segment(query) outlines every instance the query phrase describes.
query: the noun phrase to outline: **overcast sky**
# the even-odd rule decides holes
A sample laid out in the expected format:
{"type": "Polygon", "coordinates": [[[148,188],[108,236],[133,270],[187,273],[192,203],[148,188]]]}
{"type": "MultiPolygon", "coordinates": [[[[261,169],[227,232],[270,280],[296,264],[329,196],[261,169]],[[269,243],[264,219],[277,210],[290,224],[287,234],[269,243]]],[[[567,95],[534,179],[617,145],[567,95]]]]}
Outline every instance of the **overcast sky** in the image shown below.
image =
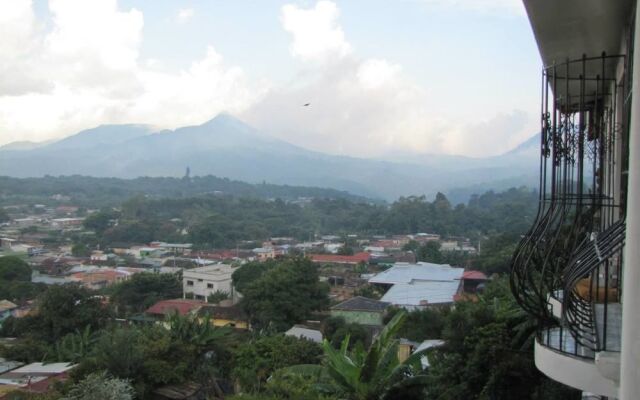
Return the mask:
{"type": "Polygon", "coordinates": [[[503,153],[538,131],[539,76],[540,62],[533,37],[520,0],[350,0],[346,1],[208,0],[0,0],[0,145],[14,141],[42,141],[63,137],[105,123],[146,123],[162,129],[203,123],[225,110],[267,133],[307,148],[337,154],[376,156],[400,152],[461,154],[479,156],[503,153]]]}

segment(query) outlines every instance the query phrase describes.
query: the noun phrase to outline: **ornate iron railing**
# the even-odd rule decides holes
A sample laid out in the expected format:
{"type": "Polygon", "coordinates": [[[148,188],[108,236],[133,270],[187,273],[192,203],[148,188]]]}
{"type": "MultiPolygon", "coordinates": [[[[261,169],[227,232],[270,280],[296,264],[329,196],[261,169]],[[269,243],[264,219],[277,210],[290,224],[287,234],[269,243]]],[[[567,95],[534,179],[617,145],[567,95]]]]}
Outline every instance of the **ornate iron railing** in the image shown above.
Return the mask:
{"type": "Polygon", "coordinates": [[[612,66],[624,65],[624,56],[609,56],[603,54],[598,57],[585,57],[544,68],[542,76],[542,92],[540,166],[540,199],[538,212],[534,224],[521,241],[512,261],[511,282],[512,292],[521,306],[539,319],[541,327],[547,328],[545,337],[540,336],[541,341],[561,351],[569,351],[580,356],[592,356],[594,350],[601,349],[592,298],[577,290],[588,276],[599,277],[603,268],[610,271],[620,247],[617,227],[623,215],[619,200],[622,191],[619,166],[620,149],[616,141],[625,119],[618,109],[618,97],[626,90],[618,85],[615,76],[607,77],[607,71],[615,70],[612,66]],[[586,259],[594,249],[589,245],[591,237],[599,237],[599,243],[618,243],[609,249],[608,259],[594,264],[593,259],[586,259]],[[554,317],[549,305],[549,298],[565,292],[562,297],[564,322],[554,317]]]}

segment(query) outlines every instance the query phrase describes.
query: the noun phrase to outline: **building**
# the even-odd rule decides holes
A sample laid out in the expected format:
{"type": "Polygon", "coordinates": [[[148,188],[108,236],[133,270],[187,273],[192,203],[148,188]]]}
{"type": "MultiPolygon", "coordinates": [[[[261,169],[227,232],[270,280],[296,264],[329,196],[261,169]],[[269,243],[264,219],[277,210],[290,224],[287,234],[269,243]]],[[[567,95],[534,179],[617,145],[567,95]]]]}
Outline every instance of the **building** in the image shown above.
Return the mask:
{"type": "Polygon", "coordinates": [[[22,390],[34,393],[43,393],[47,392],[52,384],[57,381],[63,381],[67,379],[69,371],[76,366],[69,363],[51,363],[47,364],[39,363],[33,363],[5,372],[0,375],[0,387],[9,387],[18,390],[22,390]]]}
{"type": "Polygon", "coordinates": [[[84,221],[84,218],[73,218],[67,217],[65,218],[59,218],[53,219],[51,220],[51,224],[53,227],[60,228],[81,227],[84,221]]]}
{"type": "Polygon", "coordinates": [[[347,265],[354,266],[363,263],[368,263],[371,257],[370,253],[365,252],[361,252],[353,255],[345,255],[323,254],[313,254],[309,255],[312,262],[319,264],[324,264],[347,265]]]}
{"type": "Polygon", "coordinates": [[[171,300],[163,300],[156,303],[145,311],[145,314],[153,317],[162,318],[173,314],[177,314],[183,316],[198,310],[206,304],[205,302],[197,300],[183,299],[173,299],[171,300]]]}
{"type": "Polygon", "coordinates": [[[223,292],[228,294],[230,298],[236,301],[237,297],[232,284],[232,274],[235,270],[232,266],[225,264],[216,264],[208,266],[191,269],[185,269],[183,272],[183,292],[185,297],[189,294],[193,295],[194,299],[199,300],[206,300],[209,295],[218,292],[223,292]]]}
{"type": "Polygon", "coordinates": [[[208,317],[213,325],[217,327],[223,327],[228,326],[240,330],[248,330],[250,327],[249,319],[247,315],[239,305],[222,306],[210,305],[204,305],[197,310],[198,317],[202,320],[208,317]]]}
{"type": "Polygon", "coordinates": [[[318,343],[323,343],[323,337],[322,333],[318,330],[309,328],[303,325],[295,325],[284,333],[287,336],[291,336],[296,337],[302,339],[306,339],[318,343]]]}
{"type": "Polygon", "coordinates": [[[436,264],[420,262],[415,264],[397,263],[392,267],[370,278],[369,283],[388,289],[381,300],[409,310],[419,309],[434,306],[440,306],[452,304],[456,296],[461,290],[461,281],[464,272],[463,268],[452,267],[446,264],[436,264]]]}
{"type": "Polygon", "coordinates": [[[640,93],[640,30],[633,26],[640,16],[636,0],[523,0],[543,63],[541,96],[540,179],[540,204],[536,219],[514,254],[511,275],[512,291],[520,305],[540,322],[534,346],[536,368],[552,379],[583,391],[585,397],[630,400],[640,399],[640,245],[640,107],[632,93],[640,93]]]}
{"type": "Polygon", "coordinates": [[[376,326],[384,326],[383,319],[387,309],[391,304],[387,302],[375,300],[363,297],[357,296],[340,303],[332,307],[330,311],[332,317],[342,317],[348,323],[356,323],[361,325],[376,326]]]}

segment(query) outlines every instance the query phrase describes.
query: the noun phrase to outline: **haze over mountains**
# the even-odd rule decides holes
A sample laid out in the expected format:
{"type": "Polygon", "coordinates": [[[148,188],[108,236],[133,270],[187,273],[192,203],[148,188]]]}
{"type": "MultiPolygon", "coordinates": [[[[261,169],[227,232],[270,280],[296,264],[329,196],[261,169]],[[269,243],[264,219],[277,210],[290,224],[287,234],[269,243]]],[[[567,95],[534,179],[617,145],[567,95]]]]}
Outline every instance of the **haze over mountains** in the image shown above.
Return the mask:
{"type": "Polygon", "coordinates": [[[393,200],[400,196],[426,194],[429,198],[439,191],[449,193],[454,201],[464,201],[469,194],[493,189],[499,190],[514,186],[533,186],[537,183],[538,143],[537,135],[508,153],[499,156],[483,158],[443,155],[393,153],[377,160],[325,154],[305,149],[266,135],[228,114],[221,114],[204,124],[157,132],[146,126],[138,125],[108,125],[86,130],[61,140],[48,144],[14,143],[0,147],[0,175],[23,177],[78,174],[101,177],[135,178],[141,176],[183,176],[188,165],[192,175],[213,175],[255,183],[266,181],[270,183],[334,188],[369,197],[393,200]]]}

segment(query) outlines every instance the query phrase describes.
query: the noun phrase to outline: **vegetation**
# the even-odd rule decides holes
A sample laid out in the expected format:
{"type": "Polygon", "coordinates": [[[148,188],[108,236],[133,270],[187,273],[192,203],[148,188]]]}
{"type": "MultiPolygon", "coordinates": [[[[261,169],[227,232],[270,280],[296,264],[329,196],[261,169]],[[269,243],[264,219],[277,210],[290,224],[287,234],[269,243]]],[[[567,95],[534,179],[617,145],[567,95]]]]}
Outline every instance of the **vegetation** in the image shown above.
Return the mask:
{"type": "Polygon", "coordinates": [[[264,336],[245,343],[234,352],[234,367],[232,373],[241,385],[243,391],[255,393],[260,392],[274,371],[288,366],[300,364],[315,364],[321,362],[322,347],[315,343],[304,339],[279,334],[271,336],[264,336]]]}
{"type": "MultiPolygon", "coordinates": [[[[157,198],[141,196],[133,197],[123,203],[121,213],[106,209],[88,217],[84,226],[99,233],[102,247],[131,243],[146,243],[154,240],[167,241],[188,241],[204,248],[236,248],[241,241],[258,241],[275,236],[287,236],[305,240],[311,239],[317,233],[407,234],[421,232],[466,236],[475,240],[496,234],[519,235],[527,229],[534,215],[537,204],[537,194],[521,187],[500,193],[489,192],[472,198],[468,205],[452,206],[441,192],[431,203],[423,196],[401,198],[390,205],[354,201],[343,198],[315,198],[307,204],[301,205],[281,200],[269,201],[258,198],[221,195],[181,198],[157,198]]],[[[431,260],[435,249],[424,249],[421,258],[431,260]]],[[[341,252],[349,253],[353,247],[348,242],[341,252]]]]}
{"type": "Polygon", "coordinates": [[[252,184],[211,176],[198,176],[187,179],[166,177],[141,177],[133,179],[104,178],[74,175],[57,177],[49,176],[38,178],[24,178],[0,177],[0,204],[33,203],[50,204],[52,195],[63,193],[73,199],[74,203],[88,208],[103,207],[113,207],[134,196],[143,195],[156,198],[182,198],[203,195],[230,195],[266,199],[276,198],[289,199],[296,199],[300,197],[341,198],[359,201],[365,200],[361,197],[355,196],[343,191],[311,187],[265,184],[252,184]]]}
{"type": "Polygon", "coordinates": [[[428,398],[439,400],[475,399],[492,399],[501,400],[522,399],[541,400],[580,399],[580,392],[553,382],[536,370],[533,359],[533,339],[536,324],[515,302],[510,292],[506,278],[499,278],[490,284],[478,303],[470,302],[458,303],[454,309],[445,317],[441,338],[445,341],[445,346],[434,351],[431,355],[431,367],[429,371],[428,398]]]}
{"type": "Polygon", "coordinates": [[[335,349],[327,340],[323,344],[325,362],[321,365],[313,365],[290,367],[283,371],[285,374],[304,375],[315,378],[318,390],[335,395],[339,398],[354,400],[413,399],[423,399],[427,380],[421,364],[421,352],[416,352],[404,361],[400,361],[398,353],[399,340],[396,336],[406,317],[406,312],[399,312],[392,318],[372,344],[367,351],[361,346],[357,346],[349,352],[349,336],[342,341],[339,349],[335,349]]]}
{"type": "Polygon", "coordinates": [[[162,300],[182,297],[182,280],[181,275],[169,274],[138,273],[133,275],[130,279],[116,284],[109,289],[111,296],[111,302],[114,306],[119,314],[124,316],[142,312],[150,307],[158,301],[162,300]]]}
{"type": "Polygon", "coordinates": [[[72,387],[67,395],[60,400],[133,400],[135,392],[129,381],[111,377],[105,372],[96,372],[89,375],[72,387]]]}
{"type": "MultiPolygon", "coordinates": [[[[252,281],[240,285],[244,297],[240,303],[250,317],[252,323],[256,329],[268,328],[277,331],[283,331],[289,328],[294,324],[309,318],[312,312],[326,308],[329,303],[328,295],[329,287],[324,283],[319,282],[318,268],[307,258],[297,257],[267,264],[271,266],[260,274],[254,274],[257,266],[249,264],[251,273],[256,275],[252,281]]],[[[240,276],[251,275],[240,272],[234,275],[234,281],[240,276]]],[[[242,266],[239,271],[246,267],[242,266]]]]}

